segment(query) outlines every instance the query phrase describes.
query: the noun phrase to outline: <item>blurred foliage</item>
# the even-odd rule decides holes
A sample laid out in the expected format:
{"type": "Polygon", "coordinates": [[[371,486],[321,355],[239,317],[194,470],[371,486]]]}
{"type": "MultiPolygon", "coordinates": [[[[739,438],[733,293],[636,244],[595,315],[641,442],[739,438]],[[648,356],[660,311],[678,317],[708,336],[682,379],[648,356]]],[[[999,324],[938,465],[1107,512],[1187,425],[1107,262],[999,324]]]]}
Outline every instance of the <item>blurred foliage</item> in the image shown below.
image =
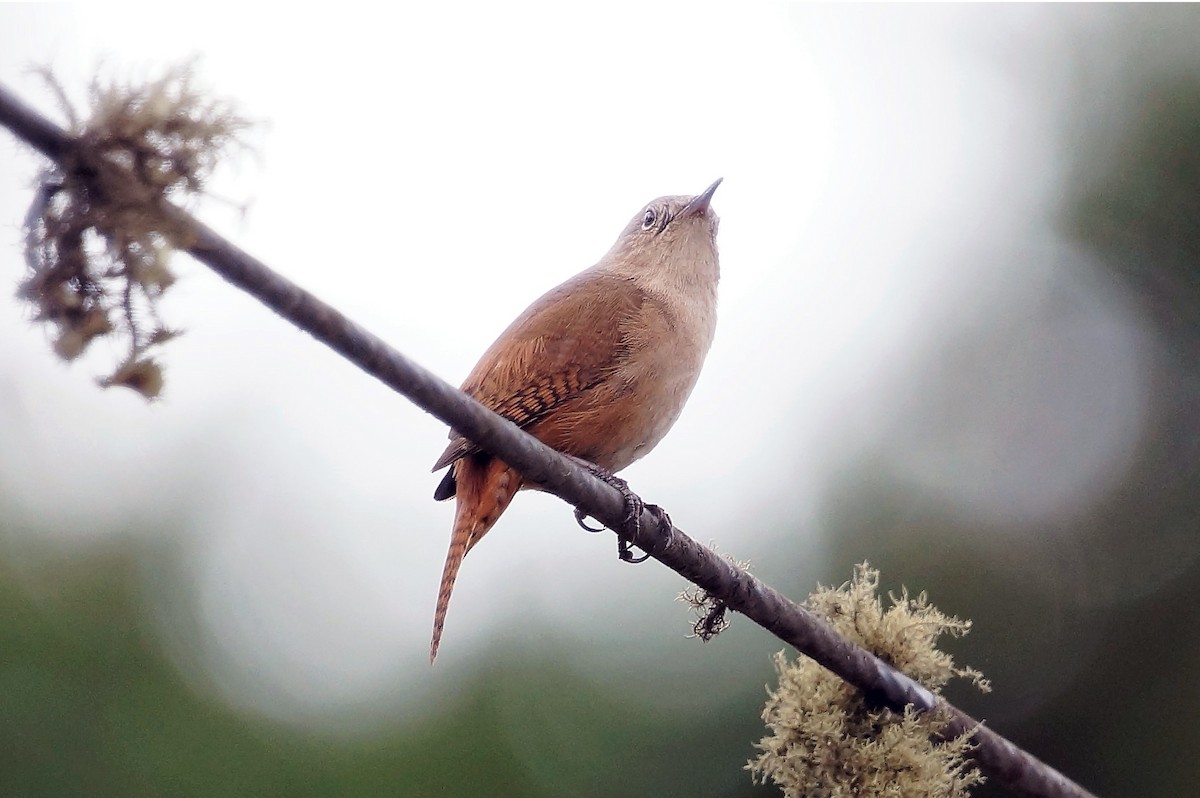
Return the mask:
{"type": "Polygon", "coordinates": [[[1196,326],[1200,318],[1200,210],[1200,110],[1200,72],[1147,77],[1144,83],[1130,87],[1129,130],[1102,131],[1092,146],[1095,153],[1108,153],[1112,156],[1096,164],[1073,207],[1067,210],[1068,225],[1073,233],[1104,256],[1107,263],[1128,282],[1159,325],[1173,337],[1197,343],[1196,326]]]}
{"type": "MultiPolygon", "coordinates": [[[[1094,255],[1098,266],[1118,279],[1156,338],[1144,438],[1119,482],[1086,511],[1030,529],[987,529],[948,512],[934,499],[917,495],[868,459],[846,474],[825,506],[834,543],[832,562],[851,562],[867,557],[895,584],[920,585],[941,606],[974,621],[975,635],[947,646],[958,659],[986,670],[996,691],[988,697],[949,694],[948,698],[1100,795],[1193,795],[1197,765],[1179,752],[1200,750],[1200,733],[1191,719],[1200,709],[1195,677],[1200,665],[1200,301],[1200,60],[1164,60],[1158,47],[1200,35],[1200,15],[1193,9],[1164,16],[1151,9],[1122,9],[1109,38],[1080,43],[1080,59],[1123,55],[1122,67],[1083,86],[1063,112],[1063,130],[1074,131],[1060,220],[1065,235],[1094,255]]],[[[993,783],[974,792],[977,797],[1008,794],[993,783]]],[[[975,355],[983,357],[993,343],[980,339],[975,355]]]]}
{"type": "Polygon", "coordinates": [[[414,725],[360,738],[319,737],[245,718],[192,690],[162,654],[137,589],[140,557],[125,551],[40,570],[35,592],[0,570],[0,760],[0,795],[21,796],[387,795],[610,796],[619,777],[621,795],[762,795],[741,771],[757,732],[761,685],[754,684],[736,701],[680,725],[678,718],[638,707],[622,696],[598,688],[553,656],[491,658],[456,691],[455,699],[414,725]]]}
{"type": "MultiPolygon", "coordinates": [[[[1109,545],[1102,535],[1086,536],[1080,553],[1055,544],[1060,530],[1048,529],[1024,543],[997,530],[995,544],[979,543],[976,528],[965,528],[935,507],[878,481],[848,486],[828,507],[843,535],[830,558],[851,561],[869,553],[887,576],[888,587],[921,585],[938,604],[972,620],[974,632],[969,638],[945,643],[957,660],[985,670],[995,690],[986,697],[950,685],[946,698],[1100,795],[1190,795],[1194,767],[1177,753],[1200,746],[1200,734],[1186,718],[1200,708],[1200,699],[1190,683],[1200,664],[1200,629],[1195,621],[1200,599],[1200,569],[1193,569],[1159,589],[1124,601],[1090,603],[1087,593],[1107,590],[1106,579],[1121,579],[1120,573],[1092,575],[1080,569],[1080,559],[1105,560],[1116,573],[1124,545],[1109,545]],[[1175,739],[1168,747],[1160,743],[1167,732],[1175,739]]],[[[1153,494],[1144,494],[1101,527],[1112,538],[1153,548],[1153,530],[1128,522],[1139,506],[1153,504],[1153,494]]],[[[976,797],[1009,795],[992,783],[972,792],[976,797]]]]}

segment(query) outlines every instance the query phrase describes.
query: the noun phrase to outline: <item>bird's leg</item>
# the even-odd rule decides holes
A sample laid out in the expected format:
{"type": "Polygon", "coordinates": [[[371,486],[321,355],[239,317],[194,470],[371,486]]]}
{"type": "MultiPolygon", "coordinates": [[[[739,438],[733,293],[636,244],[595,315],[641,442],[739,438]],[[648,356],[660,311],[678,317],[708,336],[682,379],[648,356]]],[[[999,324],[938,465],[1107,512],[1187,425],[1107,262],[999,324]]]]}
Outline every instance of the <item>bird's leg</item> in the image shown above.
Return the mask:
{"type": "MultiPolygon", "coordinates": [[[[625,513],[621,530],[615,530],[618,534],[618,555],[621,560],[632,563],[641,562],[648,558],[648,554],[636,558],[631,554],[632,545],[631,541],[636,538],[640,529],[640,517],[644,509],[651,508],[666,517],[656,505],[646,505],[643,500],[630,490],[627,481],[591,462],[577,457],[571,458],[590,473],[618,490],[621,494],[625,504],[625,513]]],[[[591,527],[584,522],[588,515],[578,508],[575,511],[575,517],[580,526],[589,532],[600,532],[604,527],[591,527]]]]}

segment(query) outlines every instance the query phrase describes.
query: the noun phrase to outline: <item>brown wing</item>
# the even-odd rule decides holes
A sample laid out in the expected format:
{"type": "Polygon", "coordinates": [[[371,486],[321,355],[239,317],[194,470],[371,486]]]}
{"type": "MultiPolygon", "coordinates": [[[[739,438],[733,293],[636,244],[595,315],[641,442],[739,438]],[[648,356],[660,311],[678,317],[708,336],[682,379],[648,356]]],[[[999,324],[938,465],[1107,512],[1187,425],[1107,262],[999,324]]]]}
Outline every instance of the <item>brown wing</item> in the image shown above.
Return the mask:
{"type": "MultiPolygon", "coordinates": [[[[588,270],[545,294],[516,319],[487,351],[462,385],[462,390],[522,428],[530,426],[569,400],[575,400],[602,383],[629,354],[629,321],[636,317],[648,297],[631,281],[622,277],[588,270]]],[[[451,443],[434,466],[434,472],[477,450],[476,445],[451,432],[451,443]]],[[[437,493],[452,495],[452,475],[448,475],[437,493]]]]}

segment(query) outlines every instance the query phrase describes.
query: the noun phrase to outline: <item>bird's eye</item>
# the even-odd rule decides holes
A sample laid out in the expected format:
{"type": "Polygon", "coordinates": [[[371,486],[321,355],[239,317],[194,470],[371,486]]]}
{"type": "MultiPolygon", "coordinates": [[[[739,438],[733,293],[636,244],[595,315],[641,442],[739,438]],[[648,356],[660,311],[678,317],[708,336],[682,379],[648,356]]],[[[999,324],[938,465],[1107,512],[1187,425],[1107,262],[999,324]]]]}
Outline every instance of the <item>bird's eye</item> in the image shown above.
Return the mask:
{"type": "Polygon", "coordinates": [[[642,229],[647,230],[651,229],[654,225],[657,219],[657,215],[654,209],[646,209],[643,219],[642,229]]]}

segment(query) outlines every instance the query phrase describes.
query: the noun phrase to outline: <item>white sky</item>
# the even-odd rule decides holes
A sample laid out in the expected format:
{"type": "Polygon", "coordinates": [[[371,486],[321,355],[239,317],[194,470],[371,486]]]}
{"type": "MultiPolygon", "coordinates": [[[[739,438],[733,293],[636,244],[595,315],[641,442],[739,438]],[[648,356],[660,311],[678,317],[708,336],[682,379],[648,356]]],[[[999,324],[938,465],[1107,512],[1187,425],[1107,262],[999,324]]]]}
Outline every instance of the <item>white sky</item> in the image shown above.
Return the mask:
{"type": "MultiPolygon", "coordinates": [[[[1056,513],[1102,485],[1112,454],[1136,434],[1139,404],[1136,325],[1117,297],[1054,270],[1036,231],[1056,189],[1051,53],[1073,29],[1045,8],[802,7],[689,3],[685,5],[512,6],[422,4],[421,10],[274,12],[263,8],[0,6],[0,80],[46,112],[54,105],[27,67],[48,64],[73,92],[96,71],[136,78],[196,53],[202,82],[266,124],[254,137],[257,155],[221,172],[212,193],[250,206],[245,216],[215,201],[201,215],[247,249],[455,384],[500,330],[538,294],[599,259],[632,213],[656,195],[698,192],[716,178],[723,276],[718,337],[688,411],[657,451],[625,474],[642,495],[669,508],[680,527],[756,563],[767,580],[788,570],[770,557],[778,542],[740,522],[758,507],[790,505],[794,518],[811,521],[826,482],[856,452],[873,447],[911,468],[911,479],[976,512],[1056,513]],[[1082,293],[1079,325],[1096,330],[1107,387],[1094,411],[1112,414],[1109,438],[1047,411],[1035,440],[1003,449],[920,433],[929,413],[907,385],[939,345],[991,312],[1027,315],[1046,285],[1063,278],[1082,293]],[[982,497],[973,466],[1013,477],[982,497]],[[1052,461],[1058,482],[1028,470],[1050,452],[1083,454],[1052,461]]],[[[603,637],[620,641],[633,612],[613,614],[612,594],[655,609],[672,635],[681,627],[677,579],[657,567],[617,568],[611,542],[575,531],[568,509],[548,497],[522,496],[462,571],[436,673],[424,666],[429,623],[453,508],[429,501],[445,429],[183,257],[181,276],[163,310],[187,335],[166,348],[167,389],[157,405],[92,385],[107,360],[61,366],[15,300],[0,298],[0,415],[16,433],[0,444],[0,473],[31,527],[68,547],[121,534],[130,515],[157,521],[163,505],[186,517],[181,574],[148,576],[148,599],[182,668],[235,702],[275,715],[371,702],[403,681],[407,698],[436,695],[485,640],[522,634],[500,625],[525,611],[568,632],[593,611],[603,637]]],[[[0,133],[0,273],[13,286],[23,268],[16,243],[37,161],[0,133]]],[[[1054,360],[1020,359],[1015,386],[992,410],[1017,414],[1044,395],[1054,360]]],[[[809,522],[793,533],[819,545],[821,531],[809,522]]]]}

